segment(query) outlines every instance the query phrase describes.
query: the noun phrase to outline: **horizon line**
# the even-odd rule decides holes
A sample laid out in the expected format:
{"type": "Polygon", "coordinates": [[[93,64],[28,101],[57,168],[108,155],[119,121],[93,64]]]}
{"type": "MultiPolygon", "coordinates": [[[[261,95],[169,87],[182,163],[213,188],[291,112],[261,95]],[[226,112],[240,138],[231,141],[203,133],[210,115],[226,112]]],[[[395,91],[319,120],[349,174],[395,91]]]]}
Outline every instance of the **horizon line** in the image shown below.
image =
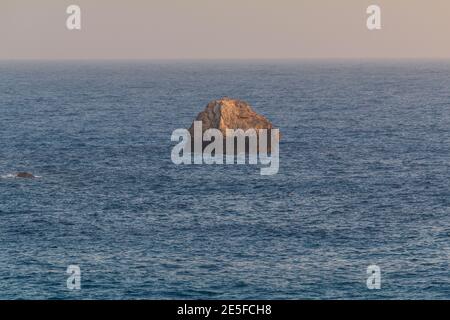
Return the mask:
{"type": "Polygon", "coordinates": [[[294,57],[292,58],[0,58],[0,61],[316,61],[323,61],[348,60],[354,61],[356,60],[363,61],[392,60],[390,61],[406,60],[410,61],[412,60],[445,61],[450,61],[450,57],[294,57]]]}

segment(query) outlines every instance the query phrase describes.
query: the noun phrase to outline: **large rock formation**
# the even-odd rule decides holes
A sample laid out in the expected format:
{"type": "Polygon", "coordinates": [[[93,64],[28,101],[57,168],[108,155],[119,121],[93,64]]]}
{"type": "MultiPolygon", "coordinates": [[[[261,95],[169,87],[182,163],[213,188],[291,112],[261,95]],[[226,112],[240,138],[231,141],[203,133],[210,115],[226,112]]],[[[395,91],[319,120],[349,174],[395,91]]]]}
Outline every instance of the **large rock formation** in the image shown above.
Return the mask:
{"type": "MultiPolygon", "coordinates": [[[[202,130],[203,132],[209,129],[214,128],[220,130],[225,140],[227,134],[226,129],[242,129],[245,131],[249,129],[255,129],[258,133],[258,129],[268,129],[268,151],[270,151],[270,141],[271,129],[274,129],[272,123],[265,117],[255,112],[246,102],[225,97],[221,99],[210,102],[206,107],[205,110],[199,113],[195,121],[202,121],[202,130]]],[[[189,131],[192,137],[194,136],[194,122],[190,127],[189,131]]],[[[277,135],[277,139],[279,139],[280,135],[277,135]]]]}

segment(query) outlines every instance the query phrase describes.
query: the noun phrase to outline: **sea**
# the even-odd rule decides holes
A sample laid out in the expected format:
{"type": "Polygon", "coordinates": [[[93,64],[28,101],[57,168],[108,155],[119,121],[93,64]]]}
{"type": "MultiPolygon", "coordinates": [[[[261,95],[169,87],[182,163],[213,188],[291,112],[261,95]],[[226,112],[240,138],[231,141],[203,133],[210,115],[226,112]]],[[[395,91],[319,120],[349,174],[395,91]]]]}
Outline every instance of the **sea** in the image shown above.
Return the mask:
{"type": "Polygon", "coordinates": [[[450,299],[450,60],[279,60],[67,61],[15,61],[0,61],[0,299],[394,299],[450,299]],[[224,97],[245,100],[258,113],[266,116],[281,133],[279,171],[276,175],[260,175],[260,165],[175,165],[171,159],[173,130],[188,127],[210,101],[224,97]],[[36,179],[14,178],[18,171],[32,172],[36,179]]]}

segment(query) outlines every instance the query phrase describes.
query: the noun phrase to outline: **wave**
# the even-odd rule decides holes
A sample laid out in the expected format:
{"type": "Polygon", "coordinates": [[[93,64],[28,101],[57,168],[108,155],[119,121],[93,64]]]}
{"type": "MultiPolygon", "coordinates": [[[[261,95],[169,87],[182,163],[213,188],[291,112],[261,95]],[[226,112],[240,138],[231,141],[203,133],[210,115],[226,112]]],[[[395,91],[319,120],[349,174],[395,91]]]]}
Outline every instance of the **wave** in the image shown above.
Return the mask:
{"type": "Polygon", "coordinates": [[[4,175],[0,175],[0,178],[5,179],[10,178],[14,178],[17,176],[14,174],[8,174],[4,175]]]}
{"type": "MultiPolygon", "coordinates": [[[[6,179],[17,178],[17,174],[10,173],[8,174],[0,175],[1,180],[2,179],[6,179]]],[[[35,175],[34,178],[42,178],[42,176],[35,175]]]]}

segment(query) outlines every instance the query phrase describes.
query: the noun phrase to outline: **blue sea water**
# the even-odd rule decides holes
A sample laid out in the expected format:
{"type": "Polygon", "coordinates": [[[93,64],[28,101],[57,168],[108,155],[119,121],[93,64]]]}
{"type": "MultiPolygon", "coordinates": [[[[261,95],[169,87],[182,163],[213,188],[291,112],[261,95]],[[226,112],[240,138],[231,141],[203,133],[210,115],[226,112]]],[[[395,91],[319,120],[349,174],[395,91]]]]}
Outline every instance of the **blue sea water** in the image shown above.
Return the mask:
{"type": "Polygon", "coordinates": [[[443,61],[199,61],[74,62],[2,61],[0,70],[0,299],[408,299],[450,299],[450,63],[443,61]],[[243,99],[268,118],[282,133],[279,174],[261,177],[258,165],[174,165],[171,161],[171,134],[174,129],[188,127],[209,101],[225,96],[243,99]],[[81,269],[81,290],[67,290],[67,265],[79,265],[81,269]],[[381,290],[369,290],[366,285],[368,265],[381,267],[381,290]],[[12,178],[16,171],[29,171],[40,177],[32,180],[12,178]]]}

